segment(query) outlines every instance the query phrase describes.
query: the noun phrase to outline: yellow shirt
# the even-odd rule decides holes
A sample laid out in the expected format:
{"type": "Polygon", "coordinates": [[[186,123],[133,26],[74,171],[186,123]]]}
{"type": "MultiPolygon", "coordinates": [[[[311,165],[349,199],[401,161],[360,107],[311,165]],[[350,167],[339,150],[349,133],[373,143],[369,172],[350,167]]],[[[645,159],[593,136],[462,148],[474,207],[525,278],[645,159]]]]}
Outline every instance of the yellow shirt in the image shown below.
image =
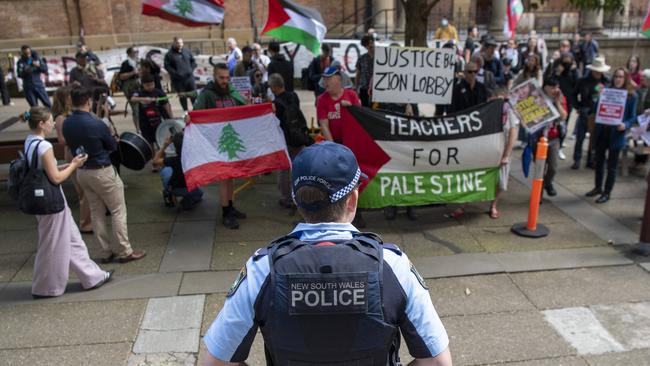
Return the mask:
{"type": "Polygon", "coordinates": [[[435,35],[435,39],[446,40],[451,40],[453,39],[457,41],[459,40],[458,35],[456,29],[453,25],[450,24],[446,27],[441,27],[437,29],[435,35]]]}

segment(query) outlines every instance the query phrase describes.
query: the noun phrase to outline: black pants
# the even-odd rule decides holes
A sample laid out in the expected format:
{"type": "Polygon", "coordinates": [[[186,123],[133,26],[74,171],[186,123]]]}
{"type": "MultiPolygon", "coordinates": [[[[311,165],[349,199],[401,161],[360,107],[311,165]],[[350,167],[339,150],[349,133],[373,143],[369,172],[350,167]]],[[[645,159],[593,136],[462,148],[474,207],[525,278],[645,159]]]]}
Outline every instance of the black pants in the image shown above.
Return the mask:
{"type": "Polygon", "coordinates": [[[27,101],[31,108],[38,105],[38,100],[40,100],[43,105],[51,109],[51,103],[48,96],[46,91],[44,85],[40,84],[41,85],[27,85],[23,84],[24,86],[24,93],[27,101]]]}
{"type": "MultiPolygon", "coordinates": [[[[588,123],[588,118],[586,114],[580,113],[576,122],[576,139],[573,158],[574,162],[580,162],[582,157],[583,150],[583,143],[586,137],[589,128],[588,123]]],[[[591,152],[592,154],[591,148],[592,144],[590,142],[588,149],[587,156],[588,164],[592,159],[591,152]]],[[[590,137],[590,139],[594,139],[593,134],[590,137]]]]}
{"type": "Polygon", "coordinates": [[[1,66],[0,69],[0,92],[2,100],[2,104],[5,105],[9,105],[10,103],[10,97],[8,89],[5,82],[4,73],[4,72],[1,66]]]}
{"type": "Polygon", "coordinates": [[[611,193],[615,183],[617,172],[617,166],[621,148],[612,148],[609,144],[610,132],[608,127],[599,137],[597,141],[595,141],[595,158],[596,162],[595,183],[595,188],[603,188],[603,181],[605,173],[605,164],[606,162],[607,176],[603,192],[608,194],[611,193]]]}
{"type": "MultiPolygon", "coordinates": [[[[193,76],[188,78],[176,79],[172,79],[172,84],[174,91],[179,92],[188,92],[195,91],[196,87],[195,82],[193,76]]],[[[184,96],[180,96],[179,98],[183,110],[187,112],[188,108],[187,101],[188,97],[184,96]]],[[[196,97],[190,97],[192,104],[196,101],[196,97]]]]}
{"type": "Polygon", "coordinates": [[[361,102],[361,105],[365,107],[370,107],[370,103],[371,103],[370,97],[368,93],[368,89],[367,88],[365,89],[359,89],[359,95],[358,95],[361,102]]]}

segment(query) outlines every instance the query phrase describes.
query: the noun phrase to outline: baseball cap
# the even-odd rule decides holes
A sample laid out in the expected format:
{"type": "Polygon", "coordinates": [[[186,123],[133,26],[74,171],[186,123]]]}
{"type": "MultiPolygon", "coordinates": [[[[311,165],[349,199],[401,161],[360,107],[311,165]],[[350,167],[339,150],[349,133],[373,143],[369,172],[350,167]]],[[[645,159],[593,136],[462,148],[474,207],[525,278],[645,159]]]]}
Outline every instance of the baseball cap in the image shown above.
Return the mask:
{"type": "Polygon", "coordinates": [[[294,159],[292,165],[292,193],[297,206],[309,211],[316,211],[328,205],[336,202],[346,196],[357,187],[361,179],[367,179],[366,175],[362,173],[353,152],[345,146],[337,143],[327,141],[304,148],[294,159]],[[327,193],[329,200],[306,203],[298,201],[295,194],[299,189],[306,186],[315,187],[327,193]]]}
{"type": "Polygon", "coordinates": [[[322,77],[330,77],[334,75],[340,74],[340,68],[337,66],[330,66],[323,72],[322,77]]]}

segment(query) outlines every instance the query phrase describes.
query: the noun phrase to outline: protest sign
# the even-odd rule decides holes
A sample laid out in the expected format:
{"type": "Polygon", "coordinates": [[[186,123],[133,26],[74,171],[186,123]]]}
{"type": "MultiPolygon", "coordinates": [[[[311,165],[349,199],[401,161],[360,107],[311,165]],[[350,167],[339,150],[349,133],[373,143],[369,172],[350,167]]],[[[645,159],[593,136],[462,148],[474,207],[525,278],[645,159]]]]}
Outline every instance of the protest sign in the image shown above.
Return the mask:
{"type": "Polygon", "coordinates": [[[372,92],[373,102],[400,103],[420,103],[447,104],[451,103],[454,76],[455,56],[451,49],[441,49],[437,50],[424,48],[398,47],[376,47],[375,51],[372,92]]]}
{"type": "Polygon", "coordinates": [[[355,153],[361,169],[369,178],[362,186],[362,193],[359,199],[359,208],[376,208],[398,205],[422,205],[434,203],[455,203],[492,200],[495,195],[499,174],[500,161],[504,147],[504,139],[502,119],[503,101],[499,99],[461,112],[441,117],[410,117],[405,115],[355,106],[342,108],[342,115],[354,117],[343,127],[343,143],[355,153]]]}
{"type": "Polygon", "coordinates": [[[595,122],[600,124],[613,125],[618,125],[622,123],[628,93],[627,90],[622,89],[604,88],[600,95],[597,110],[595,122]]]}
{"type": "Polygon", "coordinates": [[[511,89],[509,96],[509,102],[513,108],[513,110],[523,125],[529,133],[533,133],[546,126],[552,121],[560,116],[552,100],[543,92],[536,79],[531,79],[518,85],[511,89]]]}
{"type": "Polygon", "coordinates": [[[240,77],[231,77],[231,82],[236,90],[246,99],[250,98],[252,94],[252,86],[250,80],[250,78],[246,76],[240,77]]]}

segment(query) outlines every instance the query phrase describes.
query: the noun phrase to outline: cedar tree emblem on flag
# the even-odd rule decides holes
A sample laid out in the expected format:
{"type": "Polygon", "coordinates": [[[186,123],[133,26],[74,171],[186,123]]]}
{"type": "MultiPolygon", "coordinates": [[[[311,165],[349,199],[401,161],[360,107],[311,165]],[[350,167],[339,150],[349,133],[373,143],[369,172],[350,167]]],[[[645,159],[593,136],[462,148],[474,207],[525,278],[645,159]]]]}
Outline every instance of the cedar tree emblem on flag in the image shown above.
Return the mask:
{"type": "Polygon", "coordinates": [[[299,5],[289,0],[269,0],[269,13],[267,22],[262,32],[263,35],[270,36],[282,41],[292,42],[303,45],[314,54],[319,54],[320,45],[327,31],[320,13],[314,9],[299,5]]]}
{"type": "Polygon", "coordinates": [[[181,23],[187,26],[201,26],[221,24],[224,16],[224,0],[142,0],[142,14],[144,15],[160,17],[169,21],[181,23]]]}
{"type": "Polygon", "coordinates": [[[227,153],[228,157],[228,160],[232,160],[238,158],[237,152],[245,152],[246,150],[242,140],[239,135],[232,126],[229,122],[223,129],[218,143],[219,145],[218,151],[221,153],[227,153]]]}

